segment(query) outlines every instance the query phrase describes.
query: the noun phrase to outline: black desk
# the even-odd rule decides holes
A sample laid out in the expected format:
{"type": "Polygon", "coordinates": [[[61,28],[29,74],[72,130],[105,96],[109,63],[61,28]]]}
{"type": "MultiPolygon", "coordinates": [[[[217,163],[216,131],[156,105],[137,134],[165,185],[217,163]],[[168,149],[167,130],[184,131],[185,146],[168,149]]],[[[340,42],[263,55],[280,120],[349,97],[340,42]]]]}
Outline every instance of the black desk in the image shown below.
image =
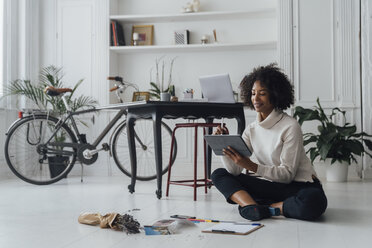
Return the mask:
{"type": "MultiPolygon", "coordinates": [[[[242,103],[229,104],[221,103],[191,102],[170,102],[148,101],[143,103],[128,106],[127,111],[127,133],[131,165],[131,184],[127,187],[132,194],[135,190],[135,188],[137,169],[137,161],[135,149],[134,124],[137,119],[152,119],[153,121],[155,152],[155,156],[157,176],[157,187],[156,196],[160,199],[162,195],[162,159],[161,122],[162,118],[171,119],[181,118],[188,119],[197,119],[202,118],[208,123],[212,123],[215,118],[233,118],[237,120],[238,126],[238,133],[241,135],[245,127],[245,119],[242,103]]],[[[211,171],[211,149],[207,145],[207,157],[208,177],[210,177],[211,171]]],[[[208,132],[209,133],[213,132],[212,131],[211,127],[208,132]]]]}

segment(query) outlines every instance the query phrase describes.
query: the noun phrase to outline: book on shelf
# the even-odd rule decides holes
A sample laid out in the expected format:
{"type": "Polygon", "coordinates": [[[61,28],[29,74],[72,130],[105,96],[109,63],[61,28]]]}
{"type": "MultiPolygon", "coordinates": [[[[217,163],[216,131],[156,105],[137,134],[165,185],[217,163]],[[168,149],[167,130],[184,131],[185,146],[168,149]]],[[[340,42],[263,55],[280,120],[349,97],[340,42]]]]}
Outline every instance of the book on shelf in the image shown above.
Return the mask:
{"type": "Polygon", "coordinates": [[[115,21],[111,21],[110,24],[110,45],[113,46],[125,46],[124,33],[123,27],[122,26],[119,22],[115,21]]]}

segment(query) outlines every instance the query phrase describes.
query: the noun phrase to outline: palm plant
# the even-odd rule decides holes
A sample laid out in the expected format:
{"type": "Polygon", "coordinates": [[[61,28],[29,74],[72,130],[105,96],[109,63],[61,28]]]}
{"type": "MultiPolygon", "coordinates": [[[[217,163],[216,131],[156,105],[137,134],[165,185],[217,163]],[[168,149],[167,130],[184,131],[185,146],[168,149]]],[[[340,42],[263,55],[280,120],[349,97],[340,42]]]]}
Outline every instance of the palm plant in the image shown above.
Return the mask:
{"type": "MultiPolygon", "coordinates": [[[[48,86],[52,86],[56,88],[62,88],[66,87],[62,81],[63,77],[62,69],[54,66],[47,66],[49,67],[42,68],[39,74],[39,81],[37,84],[33,84],[30,80],[24,80],[18,79],[11,82],[5,89],[5,96],[12,95],[19,95],[24,96],[28,99],[32,101],[39,109],[44,110],[51,110],[53,115],[59,116],[65,114],[67,111],[62,99],[59,97],[52,97],[44,93],[44,89],[48,86]]],[[[75,98],[75,93],[76,89],[80,86],[84,79],[80,79],[75,85],[72,89],[72,91],[67,97],[67,101],[73,111],[83,108],[88,107],[94,107],[98,102],[91,97],[81,95],[75,98]]]]}
{"type": "Polygon", "coordinates": [[[320,122],[317,128],[318,128],[319,134],[309,133],[304,133],[304,146],[315,142],[315,146],[309,148],[305,153],[310,153],[310,158],[312,162],[318,157],[322,160],[331,159],[331,165],[337,161],[340,162],[346,162],[350,165],[352,161],[357,162],[355,156],[361,156],[366,154],[372,158],[372,154],[368,150],[372,151],[372,142],[365,137],[372,137],[372,136],[364,132],[356,133],[357,127],[346,122],[345,111],[343,111],[338,108],[333,108],[331,113],[328,117],[321,106],[318,97],[317,100],[317,105],[312,109],[306,109],[299,106],[295,108],[294,116],[298,121],[301,126],[306,121],[310,121],[315,120],[320,122]],[[332,117],[339,113],[341,113],[346,123],[342,126],[337,125],[332,122],[332,117]],[[367,151],[364,147],[363,142],[368,149],[367,151]]]}

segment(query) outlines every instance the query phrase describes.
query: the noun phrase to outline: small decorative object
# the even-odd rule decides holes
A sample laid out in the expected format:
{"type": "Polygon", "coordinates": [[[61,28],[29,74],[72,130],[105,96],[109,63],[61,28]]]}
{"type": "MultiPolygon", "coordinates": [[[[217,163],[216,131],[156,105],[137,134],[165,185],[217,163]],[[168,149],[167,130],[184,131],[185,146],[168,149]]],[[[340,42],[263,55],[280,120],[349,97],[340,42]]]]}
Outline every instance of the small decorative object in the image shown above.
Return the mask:
{"type": "MultiPolygon", "coordinates": [[[[319,156],[321,161],[329,161],[331,167],[333,166],[342,168],[342,166],[338,166],[338,164],[343,163],[349,165],[353,162],[357,162],[355,156],[360,156],[364,154],[372,157],[372,154],[368,151],[372,151],[372,141],[366,137],[372,137],[372,136],[364,132],[358,133],[355,131],[357,130],[356,126],[346,122],[345,111],[341,111],[338,107],[332,109],[331,113],[328,117],[321,106],[318,97],[317,102],[317,106],[313,109],[307,109],[297,106],[295,109],[294,117],[296,117],[301,126],[305,121],[313,121],[315,120],[321,122],[317,129],[320,134],[308,133],[304,133],[304,144],[305,146],[311,143],[315,143],[315,146],[309,148],[306,153],[310,154],[311,163],[319,156]],[[337,125],[332,122],[332,119],[338,114],[342,114],[344,121],[344,125],[337,125]],[[368,150],[362,145],[365,144],[368,150]]],[[[346,181],[346,178],[343,179],[338,181],[346,181]]],[[[339,174],[347,175],[347,173],[341,173],[339,174]]],[[[334,181],[337,180],[333,178],[330,180],[334,181]]]]}
{"type": "Polygon", "coordinates": [[[170,101],[173,102],[178,102],[178,97],[174,96],[171,96],[171,97],[170,101]]]}
{"type": "Polygon", "coordinates": [[[190,13],[193,12],[193,7],[192,3],[188,2],[185,7],[185,11],[186,13],[190,13]]]}
{"type": "Polygon", "coordinates": [[[190,88],[188,88],[184,90],[183,94],[183,98],[186,99],[193,99],[194,90],[190,88]]]}
{"type": "Polygon", "coordinates": [[[208,42],[208,36],[207,35],[203,35],[201,38],[201,44],[207,44],[208,42]]]}
{"type": "Polygon", "coordinates": [[[100,225],[101,228],[110,228],[118,231],[122,231],[128,233],[126,234],[131,234],[140,233],[139,228],[140,230],[140,224],[137,220],[133,219],[133,216],[126,214],[122,215],[117,213],[109,213],[102,216],[98,213],[82,213],[78,218],[78,222],[82,224],[93,225],[100,225]]]}
{"type": "Polygon", "coordinates": [[[194,10],[193,3],[189,2],[188,1],[184,7],[182,7],[181,12],[184,13],[190,13],[194,12],[194,10]]]}
{"type": "Polygon", "coordinates": [[[172,80],[173,82],[172,75],[173,67],[176,57],[172,58],[170,61],[169,73],[168,82],[166,86],[164,85],[166,70],[165,72],[166,63],[163,58],[162,56],[160,59],[156,59],[156,77],[155,82],[153,82],[152,77],[152,68],[150,71],[150,83],[151,87],[150,92],[150,96],[160,99],[161,97],[161,93],[164,92],[170,93],[171,94],[169,95],[174,95],[174,85],[172,85],[172,80]],[[158,64],[162,62],[161,71],[158,64]]]}
{"type": "Polygon", "coordinates": [[[175,31],[174,34],[174,40],[175,44],[189,44],[189,30],[181,30],[179,31],[175,31]]]}
{"type": "Polygon", "coordinates": [[[132,37],[131,44],[134,45],[134,38],[137,38],[137,35],[134,34],[136,33],[138,34],[138,38],[136,44],[137,45],[153,45],[153,38],[154,26],[152,25],[133,25],[132,30],[132,37]]]}
{"type": "Polygon", "coordinates": [[[194,12],[198,12],[200,8],[200,1],[198,0],[193,0],[192,3],[193,10],[194,12]]]}
{"type": "Polygon", "coordinates": [[[213,30],[214,42],[217,43],[217,40],[216,29],[213,30]]]}
{"type": "Polygon", "coordinates": [[[138,45],[139,37],[139,33],[135,33],[137,32],[133,33],[133,38],[132,36],[133,40],[133,45],[136,46],[138,45]]]}
{"type": "Polygon", "coordinates": [[[133,92],[133,96],[132,100],[133,102],[138,101],[148,101],[150,97],[150,92],[142,92],[136,91],[138,92],[133,92]]]}

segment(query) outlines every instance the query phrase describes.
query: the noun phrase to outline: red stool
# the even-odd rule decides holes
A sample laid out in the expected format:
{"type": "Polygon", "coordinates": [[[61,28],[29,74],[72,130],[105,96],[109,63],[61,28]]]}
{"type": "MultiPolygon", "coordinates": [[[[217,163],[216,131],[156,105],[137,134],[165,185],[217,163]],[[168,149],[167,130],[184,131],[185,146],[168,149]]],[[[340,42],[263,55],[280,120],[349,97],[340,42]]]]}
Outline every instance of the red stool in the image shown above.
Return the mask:
{"type": "Polygon", "coordinates": [[[203,127],[203,135],[205,135],[205,128],[217,127],[222,124],[218,123],[183,123],[181,124],[176,124],[176,126],[173,130],[172,135],[171,147],[169,164],[168,169],[168,176],[167,183],[166,196],[170,195],[169,194],[169,190],[170,184],[180,185],[185,186],[190,186],[194,188],[194,201],[196,201],[196,193],[197,187],[205,187],[205,193],[207,193],[207,187],[212,185],[212,181],[207,178],[207,174],[206,151],[206,142],[203,138],[204,150],[204,178],[200,179],[197,178],[197,142],[198,134],[197,136],[198,127],[203,127]],[[178,128],[195,128],[194,147],[194,180],[170,180],[172,167],[171,162],[173,150],[173,146],[175,138],[175,133],[178,128]],[[201,181],[203,183],[197,183],[201,181]]]}

